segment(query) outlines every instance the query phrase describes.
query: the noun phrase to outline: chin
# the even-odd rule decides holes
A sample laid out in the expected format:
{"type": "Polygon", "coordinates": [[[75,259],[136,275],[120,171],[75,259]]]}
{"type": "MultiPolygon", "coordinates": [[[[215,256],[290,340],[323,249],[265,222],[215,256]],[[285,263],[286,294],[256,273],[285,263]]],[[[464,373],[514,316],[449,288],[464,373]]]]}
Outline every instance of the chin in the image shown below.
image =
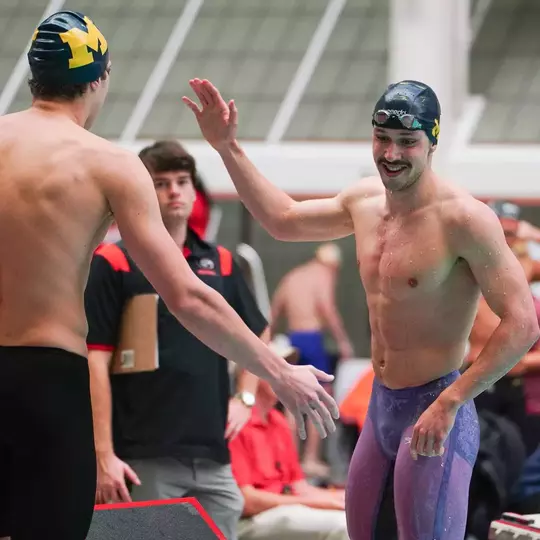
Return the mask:
{"type": "Polygon", "coordinates": [[[392,191],[399,191],[409,186],[411,182],[410,181],[409,175],[405,172],[395,177],[389,177],[382,172],[381,171],[380,176],[383,184],[387,190],[392,191]]]}

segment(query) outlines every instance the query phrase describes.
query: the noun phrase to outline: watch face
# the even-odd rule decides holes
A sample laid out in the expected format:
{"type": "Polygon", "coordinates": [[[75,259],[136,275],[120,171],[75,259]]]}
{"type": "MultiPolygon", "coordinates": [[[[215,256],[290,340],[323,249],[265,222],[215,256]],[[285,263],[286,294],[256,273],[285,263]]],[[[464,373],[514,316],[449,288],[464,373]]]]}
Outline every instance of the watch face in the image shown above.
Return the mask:
{"type": "Polygon", "coordinates": [[[248,392],[243,392],[240,396],[241,400],[243,401],[246,406],[251,407],[255,404],[255,396],[252,394],[248,392]]]}

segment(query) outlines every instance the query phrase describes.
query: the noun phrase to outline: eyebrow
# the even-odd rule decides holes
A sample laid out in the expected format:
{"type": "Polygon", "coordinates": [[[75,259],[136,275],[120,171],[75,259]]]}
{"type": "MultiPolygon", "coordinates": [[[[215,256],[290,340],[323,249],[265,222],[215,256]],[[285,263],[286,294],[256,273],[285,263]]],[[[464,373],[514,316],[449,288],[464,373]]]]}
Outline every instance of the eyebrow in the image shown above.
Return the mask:
{"type": "MultiPolygon", "coordinates": [[[[401,130],[398,132],[398,136],[402,136],[411,137],[416,139],[417,138],[415,135],[415,130],[401,130]]],[[[386,135],[388,134],[386,130],[383,129],[385,128],[375,128],[375,131],[377,134],[386,135]]],[[[395,131],[397,130],[393,130],[391,131],[395,131]]]]}

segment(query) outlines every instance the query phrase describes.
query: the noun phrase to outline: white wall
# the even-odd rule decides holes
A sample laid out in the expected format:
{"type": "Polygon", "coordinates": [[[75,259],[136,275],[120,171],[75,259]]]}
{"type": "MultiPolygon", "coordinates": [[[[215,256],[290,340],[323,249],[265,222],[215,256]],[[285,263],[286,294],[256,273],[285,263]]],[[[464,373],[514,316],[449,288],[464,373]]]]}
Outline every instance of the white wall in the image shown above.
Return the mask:
{"type": "MultiPolygon", "coordinates": [[[[375,171],[371,154],[371,147],[368,143],[348,144],[296,143],[269,145],[263,143],[247,143],[242,144],[247,154],[272,182],[293,195],[334,194],[352,182],[375,171]]],[[[450,151],[447,163],[435,162],[434,167],[449,179],[466,188],[474,195],[480,197],[500,197],[530,199],[540,199],[540,146],[504,146],[473,145],[450,151]]],[[[204,141],[183,141],[183,145],[193,154],[203,177],[211,192],[221,195],[235,195],[235,190],[217,153],[204,141]]],[[[139,141],[127,147],[136,152],[154,141],[139,141]]]]}

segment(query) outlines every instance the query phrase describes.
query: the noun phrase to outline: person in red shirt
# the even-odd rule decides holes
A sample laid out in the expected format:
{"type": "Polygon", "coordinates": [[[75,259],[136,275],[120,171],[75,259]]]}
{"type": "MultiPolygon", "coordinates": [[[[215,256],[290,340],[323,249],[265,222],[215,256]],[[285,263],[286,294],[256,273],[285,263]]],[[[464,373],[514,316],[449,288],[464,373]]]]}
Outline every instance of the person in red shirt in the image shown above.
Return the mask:
{"type": "Polygon", "coordinates": [[[238,529],[239,540],[348,540],[345,512],[344,490],[329,490],[311,486],[304,478],[294,439],[287,420],[283,414],[275,408],[277,398],[270,385],[260,380],[251,418],[236,438],[229,443],[233,473],[244,497],[244,509],[238,529]]]}

